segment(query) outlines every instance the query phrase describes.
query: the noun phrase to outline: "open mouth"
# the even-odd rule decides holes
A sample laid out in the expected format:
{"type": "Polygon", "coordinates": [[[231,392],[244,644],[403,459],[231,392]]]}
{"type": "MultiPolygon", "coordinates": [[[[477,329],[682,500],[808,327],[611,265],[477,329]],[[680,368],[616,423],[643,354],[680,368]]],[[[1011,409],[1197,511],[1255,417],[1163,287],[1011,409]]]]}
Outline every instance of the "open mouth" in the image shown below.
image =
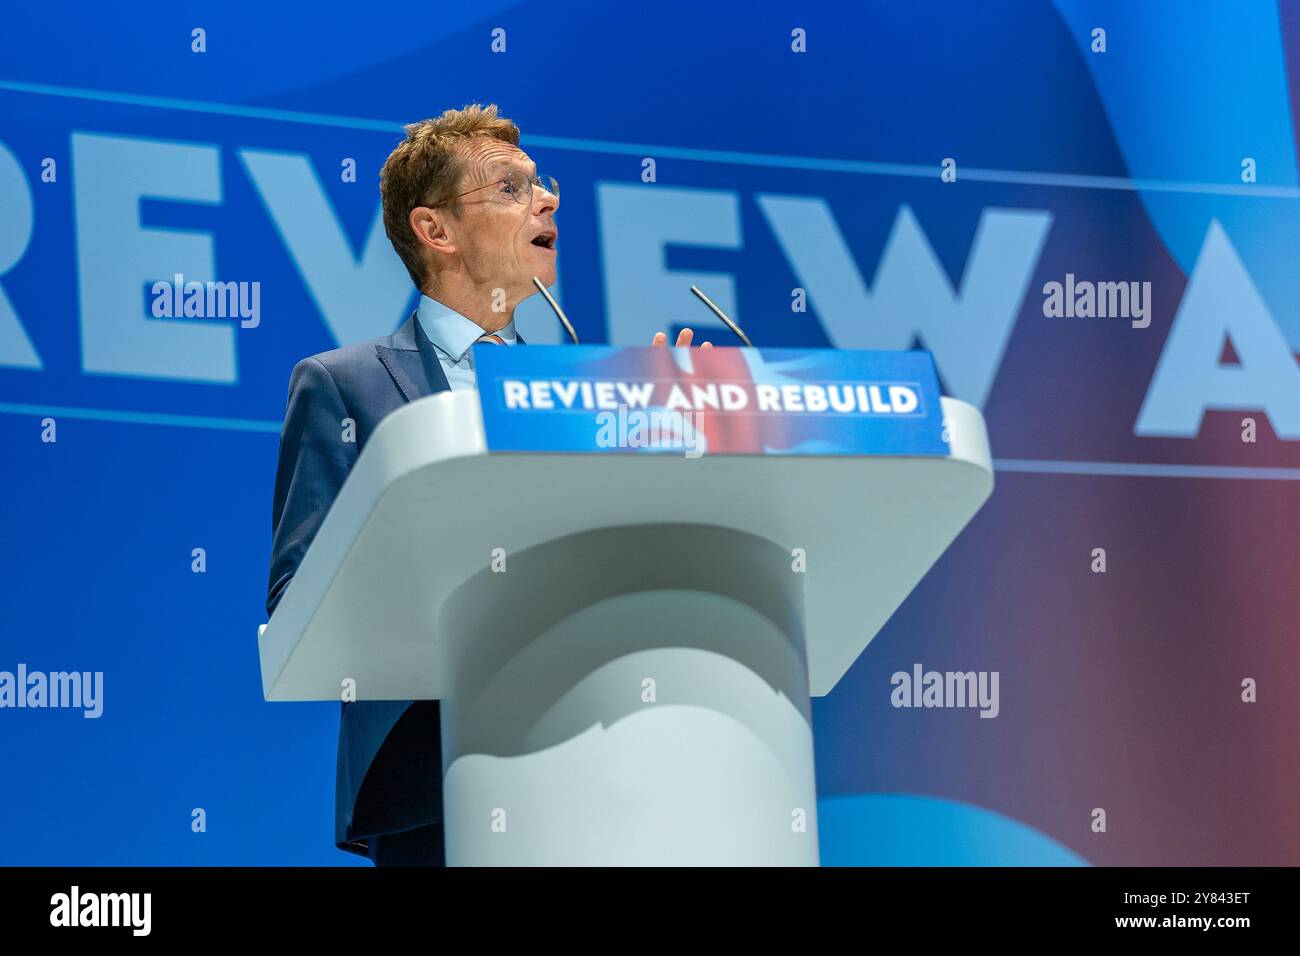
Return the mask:
{"type": "Polygon", "coordinates": [[[554,249],[554,247],[557,236],[556,232],[544,232],[535,237],[531,242],[532,245],[550,250],[554,249]]]}

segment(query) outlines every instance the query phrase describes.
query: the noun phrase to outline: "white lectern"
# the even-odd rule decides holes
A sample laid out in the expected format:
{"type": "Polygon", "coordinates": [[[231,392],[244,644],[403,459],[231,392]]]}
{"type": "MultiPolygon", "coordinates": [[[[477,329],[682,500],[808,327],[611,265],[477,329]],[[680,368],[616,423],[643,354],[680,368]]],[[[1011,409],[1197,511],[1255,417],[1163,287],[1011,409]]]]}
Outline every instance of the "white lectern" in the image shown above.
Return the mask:
{"type": "Polygon", "coordinates": [[[993,472],[983,419],[974,407],[943,398],[952,438],[948,457],[791,456],[487,453],[478,393],[458,390],[423,398],[387,416],[370,438],[259,642],[267,700],[339,700],[344,679],[353,678],[358,699],[441,699],[447,865],[816,865],[819,861],[810,700],[829,691],[992,492],[993,472]]]}

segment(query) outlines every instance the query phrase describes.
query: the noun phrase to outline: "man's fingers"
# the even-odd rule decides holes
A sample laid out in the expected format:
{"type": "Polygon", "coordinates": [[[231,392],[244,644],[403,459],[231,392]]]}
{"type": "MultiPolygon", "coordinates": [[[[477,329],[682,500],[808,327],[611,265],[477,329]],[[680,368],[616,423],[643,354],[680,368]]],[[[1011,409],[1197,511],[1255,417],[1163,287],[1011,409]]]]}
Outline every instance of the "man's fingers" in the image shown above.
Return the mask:
{"type": "MultiPolygon", "coordinates": [[[[680,332],[676,343],[676,347],[690,347],[693,336],[693,331],[689,328],[685,328],[680,332]]],[[[651,347],[661,347],[666,346],[667,340],[667,334],[663,331],[655,333],[652,339],[651,347]]],[[[699,348],[713,348],[712,343],[705,341],[699,348]]]]}

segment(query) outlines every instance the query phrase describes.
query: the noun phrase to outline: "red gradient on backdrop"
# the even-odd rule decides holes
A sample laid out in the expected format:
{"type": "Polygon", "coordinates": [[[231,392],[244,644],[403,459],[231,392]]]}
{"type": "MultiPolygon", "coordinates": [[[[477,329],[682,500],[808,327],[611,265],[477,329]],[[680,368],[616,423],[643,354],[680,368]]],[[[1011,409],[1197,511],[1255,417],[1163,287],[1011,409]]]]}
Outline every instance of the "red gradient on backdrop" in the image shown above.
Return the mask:
{"type": "MultiPolygon", "coordinates": [[[[831,696],[815,703],[818,751],[845,753],[844,729],[858,727],[854,762],[818,760],[818,775],[827,793],[890,790],[943,796],[1002,812],[1059,840],[1092,863],[1112,865],[1284,865],[1300,857],[1300,492],[1295,482],[1001,474],[992,498],[884,629],[831,696]],[[1000,672],[1000,715],[988,721],[969,711],[895,709],[889,704],[890,675],[917,663],[940,670],[995,670],[1000,672]],[[1244,679],[1257,682],[1258,702],[1242,702],[1244,679]],[[1106,810],[1106,833],[1090,829],[1096,808],[1106,810]],[[1105,549],[1106,572],[1094,573],[1094,549],[1105,549]]],[[[1240,441],[1223,421],[1207,421],[1210,442],[1240,441]]]]}

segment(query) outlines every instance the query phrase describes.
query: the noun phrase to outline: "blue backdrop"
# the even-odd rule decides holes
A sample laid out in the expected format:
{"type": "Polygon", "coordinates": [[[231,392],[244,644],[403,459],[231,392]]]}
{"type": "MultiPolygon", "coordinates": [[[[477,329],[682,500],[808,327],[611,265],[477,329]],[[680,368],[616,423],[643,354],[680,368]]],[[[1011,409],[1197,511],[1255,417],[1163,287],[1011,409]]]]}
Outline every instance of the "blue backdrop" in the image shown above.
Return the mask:
{"type": "MultiPolygon", "coordinates": [[[[0,31],[0,514],[0,669],[103,671],[103,716],[58,709],[0,709],[0,864],[360,864],[331,846],[338,706],[263,702],[255,630],[264,619],[272,481],[289,370],[301,356],[395,329],[415,295],[382,230],[376,176],[404,123],[474,101],[494,102],[523,128],[523,146],[562,186],[559,295],[584,342],[632,345],[687,325],[731,344],[687,289],[697,282],[763,346],[931,349],[946,391],[984,410],[999,474],[996,495],[832,694],[813,706],[826,863],[1300,863],[1296,553],[1300,513],[1300,329],[1295,118],[1300,20],[1291,4],[1049,2],[782,4],[405,3],[276,10],[272,5],[145,3],[120,11],[89,3],[10,6],[0,31]],[[891,708],[889,674],[913,665],[1002,673],[1001,716],[891,708]],[[151,284],[174,276],[259,284],[257,321],[151,316],[151,284]],[[1067,278],[1151,284],[1147,319],[1048,316],[1044,288],[1067,278]],[[1242,701],[1244,679],[1259,683],[1257,702],[1242,701]]],[[[529,342],[560,342],[561,330],[536,296],[518,318],[529,342]]]]}

